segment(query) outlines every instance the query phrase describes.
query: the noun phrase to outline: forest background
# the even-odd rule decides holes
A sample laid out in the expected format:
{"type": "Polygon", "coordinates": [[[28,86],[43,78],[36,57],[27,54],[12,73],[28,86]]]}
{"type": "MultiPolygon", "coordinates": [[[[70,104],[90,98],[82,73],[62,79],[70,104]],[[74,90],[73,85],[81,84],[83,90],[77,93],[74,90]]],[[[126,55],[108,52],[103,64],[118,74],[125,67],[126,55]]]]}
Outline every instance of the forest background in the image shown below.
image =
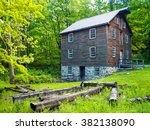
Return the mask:
{"type": "Polygon", "coordinates": [[[20,84],[25,83],[35,83],[52,82],[60,79],[60,66],[61,62],[60,59],[61,49],[60,45],[61,43],[61,39],[60,32],[64,29],[69,26],[76,21],[85,18],[97,15],[125,7],[129,7],[131,14],[129,14],[127,18],[133,33],[132,42],[132,48],[133,58],[139,58],[144,59],[146,64],[150,64],[150,4],[150,0],[0,0],[0,82],[7,82],[20,84]]]}

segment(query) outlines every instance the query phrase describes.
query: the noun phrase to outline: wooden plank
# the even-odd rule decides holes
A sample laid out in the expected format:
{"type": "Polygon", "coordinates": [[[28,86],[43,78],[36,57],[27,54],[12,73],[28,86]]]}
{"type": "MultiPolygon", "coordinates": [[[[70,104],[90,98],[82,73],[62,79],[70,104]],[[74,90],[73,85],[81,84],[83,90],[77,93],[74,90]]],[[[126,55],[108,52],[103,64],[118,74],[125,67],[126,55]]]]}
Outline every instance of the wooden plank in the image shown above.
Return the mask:
{"type": "Polygon", "coordinates": [[[61,89],[50,91],[35,91],[24,94],[18,94],[14,96],[13,97],[13,101],[15,102],[20,100],[24,100],[24,99],[32,97],[43,96],[51,95],[54,94],[52,95],[57,94],[61,94],[67,92],[72,92],[77,91],[83,89],[80,87],[75,86],[75,87],[61,89]]]}
{"type": "Polygon", "coordinates": [[[52,100],[48,100],[40,102],[34,103],[30,103],[31,108],[35,111],[40,110],[46,108],[57,107],[55,106],[61,105],[59,104],[67,100],[68,101],[73,101],[77,96],[81,96],[92,95],[100,92],[103,88],[104,87],[100,86],[98,87],[97,87],[86,90],[85,91],[72,94],[67,95],[63,95],[59,97],[56,99],[52,100]]]}
{"type": "Polygon", "coordinates": [[[116,87],[117,86],[117,82],[90,82],[84,81],[86,82],[81,82],[81,85],[79,86],[84,86],[85,87],[90,86],[94,87],[102,85],[104,86],[111,87],[116,87]]]}

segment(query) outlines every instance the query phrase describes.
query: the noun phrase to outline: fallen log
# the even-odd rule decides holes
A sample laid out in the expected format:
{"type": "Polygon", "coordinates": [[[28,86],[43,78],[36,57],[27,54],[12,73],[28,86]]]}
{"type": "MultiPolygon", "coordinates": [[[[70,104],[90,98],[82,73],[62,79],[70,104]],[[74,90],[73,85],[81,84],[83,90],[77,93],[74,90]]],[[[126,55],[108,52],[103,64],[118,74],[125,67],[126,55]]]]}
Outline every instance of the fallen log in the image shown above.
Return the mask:
{"type": "Polygon", "coordinates": [[[36,103],[30,103],[31,108],[35,111],[40,110],[45,108],[49,108],[59,106],[61,102],[66,101],[73,101],[77,96],[81,96],[92,95],[100,92],[103,88],[104,87],[100,86],[98,87],[89,89],[82,92],[74,93],[75,94],[63,95],[61,96],[56,99],[52,100],[48,100],[36,103]]]}
{"type": "Polygon", "coordinates": [[[72,88],[67,88],[61,89],[50,91],[35,91],[24,94],[18,94],[14,96],[13,97],[13,102],[20,101],[18,100],[23,100],[27,98],[40,96],[44,96],[57,94],[60,95],[58,94],[62,94],[66,92],[72,92],[81,90],[81,87],[70,87],[72,88]]]}
{"type": "Polygon", "coordinates": [[[104,86],[111,87],[117,87],[117,82],[103,82],[105,83],[100,83],[98,84],[103,84],[104,86]]]}
{"type": "MultiPolygon", "coordinates": [[[[58,94],[57,92],[56,94],[46,95],[46,96],[41,96],[41,97],[39,97],[39,99],[40,101],[44,101],[45,100],[55,99],[55,98],[58,98],[60,94],[62,94],[62,93],[60,93],[58,94]]],[[[70,88],[72,89],[72,91],[69,91],[69,92],[76,92],[82,90],[81,87],[77,87],[75,88],[75,87],[70,88]],[[73,90],[74,89],[74,90],[73,90]]]]}
{"type": "Polygon", "coordinates": [[[150,96],[142,96],[144,97],[131,98],[130,101],[131,103],[136,102],[140,102],[145,101],[147,101],[145,100],[150,101],[150,96]]]}
{"type": "Polygon", "coordinates": [[[16,92],[23,93],[27,93],[29,91],[25,90],[24,90],[16,88],[11,87],[7,88],[5,86],[5,90],[10,90],[16,92]]]}
{"type": "Polygon", "coordinates": [[[117,101],[118,93],[118,89],[119,88],[115,87],[111,89],[113,90],[111,92],[109,101],[111,102],[112,101],[117,101]]]}
{"type": "Polygon", "coordinates": [[[16,86],[16,87],[21,89],[22,88],[26,89],[27,90],[35,91],[35,89],[30,88],[30,85],[19,85],[21,86],[16,86]]]}
{"type": "Polygon", "coordinates": [[[14,88],[24,91],[26,91],[27,94],[28,90],[26,90],[26,89],[19,86],[17,86],[14,88]]]}
{"type": "Polygon", "coordinates": [[[48,100],[52,100],[57,98],[61,96],[59,95],[52,95],[48,96],[45,96],[39,97],[40,102],[41,101],[48,100]]]}
{"type": "Polygon", "coordinates": [[[30,84],[25,84],[27,85],[17,85],[16,87],[26,88],[30,88],[30,84]]]}
{"type": "Polygon", "coordinates": [[[82,87],[85,86],[83,87],[92,86],[94,87],[104,85],[102,86],[112,87],[116,87],[117,86],[117,82],[88,82],[84,81],[86,82],[82,82],[80,86],[82,87]]]}

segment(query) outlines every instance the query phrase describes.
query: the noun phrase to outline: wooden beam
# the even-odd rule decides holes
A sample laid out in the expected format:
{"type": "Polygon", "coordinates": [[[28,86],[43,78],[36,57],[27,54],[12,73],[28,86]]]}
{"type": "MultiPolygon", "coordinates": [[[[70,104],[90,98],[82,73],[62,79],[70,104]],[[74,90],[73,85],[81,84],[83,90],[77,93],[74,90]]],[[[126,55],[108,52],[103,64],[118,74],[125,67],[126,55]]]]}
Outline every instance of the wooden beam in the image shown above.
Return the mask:
{"type": "Polygon", "coordinates": [[[84,87],[82,86],[86,87],[89,86],[93,86],[94,87],[104,85],[102,86],[112,87],[116,87],[117,86],[117,82],[90,82],[84,81],[86,82],[82,82],[80,86],[84,87]]]}
{"type": "Polygon", "coordinates": [[[26,85],[20,85],[18,86],[17,84],[16,88],[23,88],[27,90],[35,91],[35,89],[30,88],[30,85],[28,84],[26,85]]]}
{"type": "Polygon", "coordinates": [[[65,93],[66,92],[71,92],[78,91],[82,89],[81,87],[76,87],[78,86],[74,87],[61,89],[50,91],[35,91],[24,94],[18,94],[14,96],[13,97],[13,101],[15,102],[20,100],[24,100],[24,99],[32,97],[43,96],[58,94],[58,95],[61,94],[65,93]]]}
{"type": "Polygon", "coordinates": [[[101,86],[97,87],[86,90],[85,91],[72,94],[67,95],[63,95],[53,100],[48,100],[40,102],[34,103],[30,103],[31,108],[35,111],[44,109],[45,108],[49,108],[59,106],[60,104],[61,103],[65,101],[73,101],[77,96],[81,96],[92,95],[100,92],[103,88],[104,87],[101,86]]]}
{"type": "Polygon", "coordinates": [[[9,88],[5,87],[5,90],[10,90],[16,92],[23,93],[27,93],[29,91],[25,90],[19,89],[11,87],[9,88]]]}

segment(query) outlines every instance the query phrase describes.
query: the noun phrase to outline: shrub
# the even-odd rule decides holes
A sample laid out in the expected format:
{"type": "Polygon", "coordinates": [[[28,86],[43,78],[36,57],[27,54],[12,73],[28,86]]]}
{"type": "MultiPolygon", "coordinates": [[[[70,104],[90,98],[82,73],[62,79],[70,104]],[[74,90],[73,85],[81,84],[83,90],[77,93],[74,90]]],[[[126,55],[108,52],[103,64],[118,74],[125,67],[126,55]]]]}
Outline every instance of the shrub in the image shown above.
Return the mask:
{"type": "Polygon", "coordinates": [[[27,84],[30,83],[28,84],[35,83],[46,83],[55,81],[54,77],[53,79],[51,75],[27,75],[19,74],[21,75],[16,75],[15,78],[15,83],[18,84],[27,84]]]}

